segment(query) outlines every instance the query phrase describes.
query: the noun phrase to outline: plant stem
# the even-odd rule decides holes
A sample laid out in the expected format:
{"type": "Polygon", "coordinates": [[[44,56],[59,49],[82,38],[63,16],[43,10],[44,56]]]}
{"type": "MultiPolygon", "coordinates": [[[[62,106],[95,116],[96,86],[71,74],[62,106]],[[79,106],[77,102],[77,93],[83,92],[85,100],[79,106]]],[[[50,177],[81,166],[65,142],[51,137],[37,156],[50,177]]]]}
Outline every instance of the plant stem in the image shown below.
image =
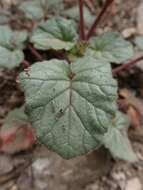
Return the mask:
{"type": "Polygon", "coordinates": [[[30,63],[26,60],[24,59],[22,62],[22,64],[25,70],[26,69],[30,66],[30,63]]]}
{"type": "Polygon", "coordinates": [[[80,40],[85,40],[85,33],[84,28],[85,30],[84,26],[85,27],[84,23],[84,19],[83,8],[83,1],[85,0],[78,0],[79,2],[79,6],[80,20],[80,27],[79,25],[80,31],[80,40]]]}
{"type": "Polygon", "coordinates": [[[28,44],[28,48],[34,56],[35,56],[38,61],[43,61],[43,59],[41,55],[36,51],[36,48],[35,50],[31,44],[28,44]]]}
{"type": "Polygon", "coordinates": [[[30,63],[28,61],[24,59],[22,62],[22,64],[24,68],[24,70],[28,77],[29,75],[30,77],[29,72],[30,63]]]}
{"type": "Polygon", "coordinates": [[[129,61],[129,62],[118,67],[114,69],[113,68],[112,74],[113,72],[113,76],[115,76],[121,72],[122,71],[126,70],[130,67],[134,66],[136,64],[140,61],[143,60],[143,55],[133,60],[129,61]]]}
{"type": "Polygon", "coordinates": [[[111,5],[114,0],[106,0],[105,4],[104,4],[102,9],[99,14],[95,20],[95,21],[91,27],[86,37],[86,38],[88,41],[90,37],[95,33],[97,26],[101,20],[108,7],[111,5]]]}

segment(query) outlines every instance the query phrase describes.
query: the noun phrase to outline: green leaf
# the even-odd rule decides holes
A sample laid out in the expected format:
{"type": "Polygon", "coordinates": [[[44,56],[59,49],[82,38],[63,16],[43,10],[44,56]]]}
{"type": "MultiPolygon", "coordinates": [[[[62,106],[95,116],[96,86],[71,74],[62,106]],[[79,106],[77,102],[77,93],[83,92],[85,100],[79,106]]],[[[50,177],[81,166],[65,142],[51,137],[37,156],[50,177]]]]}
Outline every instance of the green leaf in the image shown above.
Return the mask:
{"type": "Polygon", "coordinates": [[[129,124],[128,120],[127,119],[124,115],[119,112],[118,111],[116,119],[114,121],[113,127],[109,129],[109,130],[104,136],[102,139],[104,146],[109,149],[109,150],[113,156],[127,161],[133,162],[137,161],[137,157],[134,152],[132,148],[131,144],[128,138],[127,132],[127,128],[129,124]],[[121,130],[122,128],[122,132],[121,130]]]}
{"type": "Polygon", "coordinates": [[[22,61],[24,59],[24,55],[22,51],[18,50],[14,50],[12,51],[8,49],[4,48],[0,46],[0,67],[2,67],[6,68],[11,69],[17,66],[19,66],[19,65],[22,61]]]}
{"type": "Polygon", "coordinates": [[[40,62],[32,65],[29,72],[30,76],[28,77],[24,72],[20,76],[20,80],[21,86],[25,93],[26,99],[26,109],[30,120],[37,133],[37,136],[40,142],[44,144],[57,153],[67,159],[84,154],[100,145],[99,141],[95,136],[99,134],[104,134],[111,125],[111,123],[116,111],[117,86],[116,82],[112,77],[111,69],[110,65],[90,57],[84,57],[70,64],[63,60],[58,60],[54,59],[49,61],[40,62]]]}
{"type": "Polygon", "coordinates": [[[75,45],[77,37],[76,31],[74,25],[74,23],[70,20],[69,20],[62,18],[55,18],[51,19],[46,22],[42,22],[34,32],[32,38],[31,37],[31,42],[34,43],[35,48],[43,50],[53,49],[56,50],[62,50],[60,49],[70,50],[75,45]]]}
{"type": "Polygon", "coordinates": [[[33,0],[28,2],[27,1],[23,2],[22,3],[19,7],[19,9],[23,11],[25,14],[26,18],[33,20],[39,20],[43,18],[44,16],[44,11],[41,5],[40,6],[40,1],[37,1],[33,0]]]}
{"type": "Polygon", "coordinates": [[[20,124],[20,125],[22,124],[26,124],[30,122],[28,122],[28,118],[27,116],[24,112],[24,108],[25,110],[24,106],[20,108],[17,108],[9,112],[4,121],[3,126],[4,129],[9,128],[11,128],[12,124],[12,123],[16,123],[17,125],[20,124]]]}
{"type": "Polygon", "coordinates": [[[0,26],[0,46],[2,46],[9,49],[20,48],[18,49],[23,49],[25,45],[25,43],[27,39],[28,35],[26,31],[14,31],[10,28],[6,26],[0,26]]]}
{"type": "Polygon", "coordinates": [[[139,49],[143,50],[143,36],[139,36],[135,38],[135,43],[139,48],[139,49]]]}
{"type": "Polygon", "coordinates": [[[26,1],[22,2],[20,6],[19,5],[19,9],[25,13],[26,18],[30,19],[31,20],[39,20],[44,19],[44,18],[47,14],[48,13],[52,12],[57,13],[58,13],[62,10],[64,6],[63,5],[63,0],[33,0],[29,1],[26,1]]]}
{"type": "Polygon", "coordinates": [[[90,48],[92,49],[88,49],[87,53],[91,55],[93,55],[97,58],[99,58],[108,62],[113,63],[120,64],[131,58],[133,55],[133,48],[130,42],[126,41],[121,37],[119,33],[115,32],[108,32],[100,36],[91,38],[90,43],[90,48]]]}
{"type": "Polygon", "coordinates": [[[9,27],[5,26],[0,26],[0,67],[3,67],[11,69],[17,66],[21,63],[24,58],[24,55],[22,50],[25,46],[25,40],[26,42],[28,35],[27,36],[27,32],[23,31],[19,32],[20,31],[12,31],[9,27]]]}
{"type": "MultiPolygon", "coordinates": [[[[61,15],[65,16],[71,19],[75,19],[74,20],[79,22],[80,19],[79,14],[79,9],[76,5],[76,7],[73,7],[65,10],[61,12],[61,15]]],[[[87,26],[91,26],[91,25],[95,19],[95,15],[92,15],[88,9],[88,7],[87,9],[84,5],[84,19],[87,26]]]]}

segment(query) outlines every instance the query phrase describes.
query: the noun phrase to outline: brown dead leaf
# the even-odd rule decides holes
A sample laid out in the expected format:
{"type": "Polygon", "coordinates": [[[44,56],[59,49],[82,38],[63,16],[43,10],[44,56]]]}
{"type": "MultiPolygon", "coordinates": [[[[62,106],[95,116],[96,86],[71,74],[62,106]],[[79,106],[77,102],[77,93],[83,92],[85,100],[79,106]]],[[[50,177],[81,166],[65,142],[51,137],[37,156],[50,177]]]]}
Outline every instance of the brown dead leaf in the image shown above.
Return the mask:
{"type": "Polygon", "coordinates": [[[129,106],[128,111],[127,109],[127,114],[129,117],[131,121],[132,126],[136,127],[136,128],[140,127],[141,123],[141,121],[140,117],[138,113],[134,108],[135,107],[129,106]]]}
{"type": "Polygon", "coordinates": [[[132,126],[136,128],[136,127],[140,127],[143,122],[143,104],[142,100],[135,96],[132,92],[127,89],[122,89],[119,91],[119,95],[123,98],[119,99],[119,105],[120,109],[127,113],[130,119],[131,123],[132,126]]]}

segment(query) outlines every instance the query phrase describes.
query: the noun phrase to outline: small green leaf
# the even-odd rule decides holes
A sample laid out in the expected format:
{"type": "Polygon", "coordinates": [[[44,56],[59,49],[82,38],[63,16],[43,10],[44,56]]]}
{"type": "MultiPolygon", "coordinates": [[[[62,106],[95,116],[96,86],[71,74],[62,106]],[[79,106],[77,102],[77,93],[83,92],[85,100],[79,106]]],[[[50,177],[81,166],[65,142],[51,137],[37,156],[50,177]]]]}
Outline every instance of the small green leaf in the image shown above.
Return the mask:
{"type": "Polygon", "coordinates": [[[48,13],[52,13],[51,12],[56,14],[60,12],[64,7],[63,0],[31,0],[29,1],[25,1],[20,4],[19,9],[25,13],[26,18],[30,19],[31,20],[39,20],[44,19],[44,18],[48,13]]]}
{"type": "Polygon", "coordinates": [[[119,33],[113,32],[108,32],[100,36],[91,38],[90,43],[90,49],[87,50],[87,53],[93,55],[97,58],[99,58],[108,62],[113,63],[120,64],[131,58],[133,55],[133,48],[130,42],[126,41],[121,37],[119,33]]]}
{"type": "Polygon", "coordinates": [[[19,66],[19,65],[22,61],[24,59],[24,55],[22,51],[18,50],[15,50],[11,51],[7,49],[0,46],[0,67],[2,67],[6,68],[11,69],[17,66],[19,66]]]}
{"type": "Polygon", "coordinates": [[[0,46],[2,46],[9,49],[20,48],[18,49],[23,49],[25,45],[25,43],[27,39],[28,35],[26,31],[14,31],[8,27],[6,26],[0,26],[0,46]]]}
{"type": "Polygon", "coordinates": [[[37,1],[33,0],[28,2],[27,1],[23,2],[22,3],[19,7],[19,9],[23,11],[25,14],[26,18],[33,20],[39,20],[43,18],[44,16],[44,11],[41,5],[40,6],[40,1],[37,1]]]}
{"type": "Polygon", "coordinates": [[[133,151],[131,144],[128,138],[127,132],[127,128],[129,124],[129,123],[127,119],[124,115],[119,112],[118,111],[116,119],[114,121],[113,127],[109,129],[109,130],[104,136],[102,140],[105,147],[109,149],[113,156],[127,161],[133,162],[137,161],[137,157],[133,151]]]}
{"type": "Polygon", "coordinates": [[[135,43],[139,48],[139,49],[143,50],[143,36],[139,36],[135,38],[135,43]]]}
{"type": "Polygon", "coordinates": [[[27,32],[23,31],[19,32],[20,31],[12,31],[9,27],[5,26],[0,26],[0,67],[8,68],[11,69],[17,66],[21,63],[24,58],[24,55],[22,50],[25,46],[25,40],[26,42],[28,35],[27,36],[27,32]]]}
{"type": "MultiPolygon", "coordinates": [[[[76,5],[76,7],[73,7],[69,9],[67,9],[61,12],[61,15],[65,16],[71,19],[75,19],[74,20],[79,22],[80,19],[79,14],[79,9],[76,5]]],[[[84,5],[84,16],[85,24],[88,26],[90,26],[93,22],[95,19],[95,15],[92,15],[88,9],[88,7],[87,9],[84,5]]]]}
{"type": "Polygon", "coordinates": [[[34,43],[35,48],[45,50],[51,49],[58,50],[64,49],[66,50],[70,50],[75,45],[77,37],[76,31],[74,25],[74,23],[70,20],[69,20],[62,18],[55,18],[51,19],[46,22],[41,23],[36,30],[35,30],[31,39],[31,42],[34,43]]]}
{"type": "Polygon", "coordinates": [[[116,82],[112,77],[110,65],[90,57],[84,57],[70,64],[63,60],[57,60],[55,59],[38,63],[31,66],[28,77],[24,72],[20,76],[20,80],[21,86],[25,93],[26,99],[26,110],[33,127],[35,128],[39,141],[44,144],[57,153],[67,159],[84,154],[100,145],[99,139],[93,136],[106,133],[111,124],[112,120],[115,114],[116,110],[117,86],[116,82]]]}
{"type": "Polygon", "coordinates": [[[20,107],[22,108],[17,108],[9,112],[4,121],[3,126],[4,129],[8,128],[12,128],[11,127],[13,123],[20,124],[26,124],[30,122],[28,122],[28,118],[27,116],[24,112],[24,107],[20,107]]]}

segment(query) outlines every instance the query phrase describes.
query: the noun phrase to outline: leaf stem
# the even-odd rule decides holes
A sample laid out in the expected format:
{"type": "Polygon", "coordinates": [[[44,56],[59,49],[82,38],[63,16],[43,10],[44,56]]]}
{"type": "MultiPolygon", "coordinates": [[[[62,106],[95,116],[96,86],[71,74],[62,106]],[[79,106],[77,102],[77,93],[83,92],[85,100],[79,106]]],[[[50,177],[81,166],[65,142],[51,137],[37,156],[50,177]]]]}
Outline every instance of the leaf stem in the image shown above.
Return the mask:
{"type": "Polygon", "coordinates": [[[24,59],[22,62],[22,64],[24,68],[25,73],[29,76],[29,71],[30,63],[26,60],[24,59]]]}
{"type": "Polygon", "coordinates": [[[30,63],[26,60],[24,59],[22,62],[22,64],[24,68],[25,69],[29,67],[30,65],[30,63]]]}
{"type": "Polygon", "coordinates": [[[85,40],[85,30],[84,32],[85,26],[84,20],[83,7],[83,1],[85,0],[78,0],[79,4],[79,8],[80,18],[80,27],[79,25],[80,31],[80,40],[85,40]]]}
{"type": "Polygon", "coordinates": [[[112,74],[113,72],[113,76],[115,76],[121,72],[122,71],[126,70],[131,67],[138,63],[139,61],[143,60],[143,55],[135,59],[130,61],[127,63],[117,67],[118,68],[113,69],[112,74]]]}
{"type": "Polygon", "coordinates": [[[110,5],[111,5],[114,0],[106,0],[105,4],[104,4],[102,9],[99,14],[95,20],[88,33],[86,37],[86,38],[88,41],[90,37],[95,33],[97,26],[101,20],[104,14],[107,10],[110,5]]]}
{"type": "Polygon", "coordinates": [[[43,61],[43,59],[41,55],[36,51],[36,48],[35,50],[31,44],[28,44],[28,48],[34,56],[35,56],[38,61],[43,61]]]}

